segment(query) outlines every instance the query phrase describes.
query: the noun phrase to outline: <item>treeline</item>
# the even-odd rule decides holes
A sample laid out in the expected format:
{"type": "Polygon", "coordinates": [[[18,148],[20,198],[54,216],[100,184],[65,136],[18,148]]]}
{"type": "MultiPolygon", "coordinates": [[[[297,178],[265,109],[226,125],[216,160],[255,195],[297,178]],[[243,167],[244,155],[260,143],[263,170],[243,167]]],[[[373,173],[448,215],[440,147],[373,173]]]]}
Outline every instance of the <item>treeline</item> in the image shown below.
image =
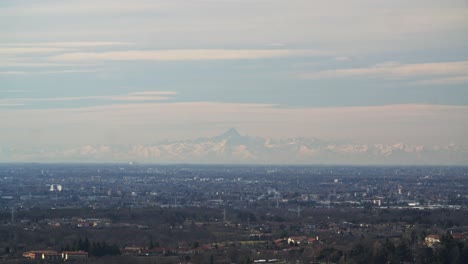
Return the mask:
{"type": "Polygon", "coordinates": [[[71,246],[67,244],[66,246],[61,248],[62,251],[83,251],[88,252],[89,256],[99,257],[106,256],[120,255],[121,253],[119,248],[116,244],[108,245],[105,241],[99,242],[92,242],[86,237],[83,241],[80,237],[78,240],[73,241],[71,246]]]}
{"type": "Polygon", "coordinates": [[[336,249],[332,247],[324,248],[317,257],[318,260],[339,263],[350,263],[354,264],[375,263],[395,263],[448,264],[463,264],[468,263],[468,241],[463,242],[455,240],[449,233],[441,237],[441,242],[432,248],[424,246],[420,244],[415,244],[411,245],[410,241],[404,240],[393,242],[387,238],[385,241],[364,241],[354,244],[351,249],[345,251],[336,249]]]}

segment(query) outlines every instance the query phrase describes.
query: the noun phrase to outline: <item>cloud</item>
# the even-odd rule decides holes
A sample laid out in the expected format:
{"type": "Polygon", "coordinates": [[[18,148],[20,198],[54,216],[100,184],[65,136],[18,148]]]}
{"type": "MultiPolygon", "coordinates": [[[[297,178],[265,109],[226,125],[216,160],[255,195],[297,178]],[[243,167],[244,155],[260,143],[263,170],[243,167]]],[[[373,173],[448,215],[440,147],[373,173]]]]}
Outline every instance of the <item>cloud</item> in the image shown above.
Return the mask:
{"type": "Polygon", "coordinates": [[[468,83],[468,76],[456,76],[454,77],[442,78],[425,80],[413,82],[412,84],[419,85],[454,85],[459,84],[468,83]]]}
{"type": "Polygon", "coordinates": [[[81,69],[77,70],[75,69],[73,70],[62,70],[44,71],[34,72],[30,72],[28,73],[35,74],[60,74],[77,73],[94,73],[99,71],[96,69],[87,69],[85,70],[81,69]]]}
{"type": "Polygon", "coordinates": [[[89,96],[67,97],[60,97],[38,98],[14,98],[0,99],[0,106],[4,106],[19,105],[25,102],[63,102],[70,101],[93,100],[97,100],[120,101],[154,101],[167,100],[171,98],[170,95],[176,95],[177,93],[173,91],[146,91],[144,92],[140,92],[130,93],[122,95],[96,96],[89,96]]]}
{"type": "Polygon", "coordinates": [[[250,45],[265,45],[265,43],[281,43],[303,47],[312,43],[316,47],[355,53],[367,53],[371,50],[379,54],[386,50],[410,50],[431,47],[439,51],[455,41],[458,45],[466,42],[465,34],[467,27],[467,5],[450,1],[421,0],[409,1],[400,0],[388,1],[379,1],[378,5],[372,0],[325,1],[311,0],[276,1],[248,1],[244,0],[228,1],[196,0],[188,1],[180,0],[164,1],[132,0],[103,0],[57,1],[45,0],[43,1],[10,1],[0,6],[0,16],[5,27],[2,38],[12,40],[57,40],[66,39],[140,40],[154,43],[160,47],[187,47],[190,43],[197,47],[244,47],[250,45]]]}
{"type": "Polygon", "coordinates": [[[0,67],[15,67],[30,68],[34,68],[53,67],[69,66],[73,66],[75,65],[67,64],[56,63],[44,62],[27,62],[20,60],[22,61],[8,60],[2,60],[4,61],[0,61],[0,67]]]}
{"type": "Polygon", "coordinates": [[[337,56],[339,57],[335,57],[334,60],[337,61],[350,61],[351,59],[351,58],[344,56],[337,56]]]}
{"type": "Polygon", "coordinates": [[[17,89],[11,89],[9,90],[0,90],[0,93],[22,93],[31,92],[31,90],[17,89]]]}
{"type": "Polygon", "coordinates": [[[170,97],[164,96],[150,96],[146,95],[144,96],[134,96],[128,95],[130,96],[117,96],[109,97],[110,100],[119,101],[151,101],[166,100],[170,99],[170,97]]]}
{"type": "Polygon", "coordinates": [[[97,70],[87,69],[85,70],[61,70],[41,71],[0,71],[0,74],[11,75],[32,75],[51,74],[61,74],[80,73],[94,73],[99,71],[97,70]]]}
{"type": "Polygon", "coordinates": [[[0,72],[0,74],[20,75],[32,75],[51,74],[60,74],[79,73],[84,73],[97,72],[100,70],[95,70],[89,69],[87,70],[64,70],[44,71],[10,71],[0,72]]]}
{"type": "Polygon", "coordinates": [[[39,3],[33,1],[25,2],[20,2],[13,6],[0,8],[1,15],[5,16],[32,15],[61,15],[65,14],[69,15],[78,14],[105,14],[117,12],[129,12],[142,11],[159,8],[162,5],[153,1],[140,0],[131,2],[120,0],[101,0],[97,2],[88,0],[82,0],[78,1],[42,1],[39,3]]]}
{"type": "Polygon", "coordinates": [[[0,101],[0,107],[7,107],[18,106],[22,106],[26,104],[18,103],[1,103],[0,101]]]}
{"type": "Polygon", "coordinates": [[[102,42],[96,41],[83,41],[81,42],[49,42],[27,43],[0,43],[0,47],[12,47],[10,46],[19,47],[64,47],[73,48],[90,47],[113,46],[129,45],[133,43],[125,42],[110,42],[100,41],[102,42]]]}
{"type": "MultiPolygon", "coordinates": [[[[14,67],[26,67],[30,68],[33,67],[37,68],[46,67],[53,67],[76,66],[71,64],[55,63],[48,61],[44,61],[44,58],[48,58],[49,54],[59,53],[81,50],[87,48],[95,48],[104,47],[108,49],[111,47],[121,45],[129,45],[132,43],[122,42],[45,42],[23,43],[0,43],[0,67],[5,67],[9,68],[14,67]]],[[[22,72],[18,71],[17,74],[44,74],[61,73],[84,72],[81,70],[62,70],[60,71],[34,72],[22,72]]],[[[13,71],[4,71],[0,74],[14,74],[13,71]]]]}
{"type": "Polygon", "coordinates": [[[191,138],[213,134],[223,131],[227,127],[237,127],[248,134],[276,138],[304,136],[336,140],[350,140],[359,142],[374,143],[406,142],[410,144],[435,144],[453,142],[467,142],[468,123],[466,121],[468,106],[426,105],[394,105],[359,107],[328,107],[282,108],[267,104],[199,102],[171,103],[167,102],[151,103],[115,103],[117,104],[75,108],[39,109],[7,109],[0,111],[0,119],[3,120],[1,142],[24,143],[25,137],[33,141],[40,137],[40,144],[66,144],[72,140],[77,144],[150,143],[168,139],[191,138]]]}
{"type": "Polygon", "coordinates": [[[129,93],[129,95],[139,96],[144,95],[175,95],[178,93],[174,91],[146,91],[144,92],[137,92],[129,93]]]}
{"type": "Polygon", "coordinates": [[[20,71],[0,71],[0,75],[22,75],[26,74],[26,72],[20,71]]]}
{"type": "Polygon", "coordinates": [[[251,59],[276,58],[303,56],[314,56],[323,55],[324,53],[312,50],[299,50],[277,49],[249,50],[225,49],[183,49],[179,50],[138,50],[124,51],[102,52],[90,52],[68,53],[63,54],[50,57],[50,60],[55,61],[88,61],[111,60],[129,61],[138,60],[171,61],[188,60],[228,60],[251,59]]]}
{"type": "Polygon", "coordinates": [[[136,92],[130,93],[127,95],[111,96],[110,99],[116,101],[150,101],[167,100],[171,98],[170,96],[175,95],[178,93],[174,91],[146,91],[144,92],[136,92]]]}
{"type": "Polygon", "coordinates": [[[396,78],[407,78],[434,75],[464,75],[468,73],[468,61],[460,61],[456,62],[440,62],[411,64],[401,64],[397,62],[387,62],[364,68],[353,68],[329,70],[300,74],[300,77],[308,79],[326,79],[337,78],[360,77],[370,77],[387,78],[391,79],[396,78]]]}
{"type": "Polygon", "coordinates": [[[45,61],[41,59],[43,55],[33,54],[0,54],[0,67],[4,68],[8,68],[8,69],[21,67],[22,68],[35,68],[56,67],[75,66],[74,64],[70,64],[53,62],[45,61]]]}
{"type": "Polygon", "coordinates": [[[41,98],[14,98],[0,99],[0,103],[17,102],[45,102],[64,101],[76,101],[80,100],[97,99],[101,99],[106,98],[108,97],[98,96],[84,96],[80,97],[61,97],[41,98]]]}
{"type": "Polygon", "coordinates": [[[0,55],[12,55],[25,54],[46,53],[50,53],[61,52],[66,50],[68,50],[64,48],[52,47],[0,47],[0,55]]]}

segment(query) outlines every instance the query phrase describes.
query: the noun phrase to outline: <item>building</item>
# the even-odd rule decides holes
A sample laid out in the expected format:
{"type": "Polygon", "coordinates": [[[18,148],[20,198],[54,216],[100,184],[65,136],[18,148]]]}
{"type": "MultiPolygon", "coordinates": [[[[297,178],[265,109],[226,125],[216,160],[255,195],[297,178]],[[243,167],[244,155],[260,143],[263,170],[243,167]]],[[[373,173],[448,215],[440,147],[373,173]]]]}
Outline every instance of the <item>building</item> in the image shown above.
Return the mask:
{"type": "Polygon", "coordinates": [[[63,252],[62,253],[62,258],[64,261],[73,260],[85,259],[88,258],[88,253],[83,251],[65,251],[63,252]]]}
{"type": "Polygon", "coordinates": [[[440,240],[440,236],[438,235],[432,234],[425,237],[425,244],[429,247],[431,247],[441,242],[440,240]]]}
{"type": "Polygon", "coordinates": [[[54,252],[56,253],[43,253],[42,256],[42,260],[53,261],[62,260],[62,257],[60,253],[54,252]]]}
{"type": "Polygon", "coordinates": [[[298,236],[296,237],[289,237],[287,241],[289,245],[295,245],[306,244],[307,242],[307,237],[303,236],[298,236]]]}
{"type": "Polygon", "coordinates": [[[54,191],[56,191],[61,192],[62,190],[62,185],[58,184],[52,184],[51,183],[50,188],[49,190],[53,192],[54,191]]]}
{"type": "Polygon", "coordinates": [[[122,255],[129,256],[136,256],[141,255],[144,249],[144,247],[134,246],[126,246],[122,251],[122,255]]]}
{"type": "Polygon", "coordinates": [[[36,260],[60,260],[62,259],[61,254],[58,253],[58,252],[51,250],[36,250],[34,251],[28,251],[23,253],[23,257],[36,260]]]}

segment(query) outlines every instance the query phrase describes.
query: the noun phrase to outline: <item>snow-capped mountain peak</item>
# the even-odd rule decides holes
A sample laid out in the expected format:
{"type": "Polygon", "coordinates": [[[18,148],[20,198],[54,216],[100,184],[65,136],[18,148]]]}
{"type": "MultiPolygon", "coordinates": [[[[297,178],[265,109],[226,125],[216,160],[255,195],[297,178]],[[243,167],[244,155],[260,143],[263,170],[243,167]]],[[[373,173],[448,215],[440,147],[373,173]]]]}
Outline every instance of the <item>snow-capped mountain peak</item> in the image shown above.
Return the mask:
{"type": "Polygon", "coordinates": [[[222,134],[217,137],[220,138],[224,138],[228,139],[229,138],[235,138],[242,137],[238,131],[234,128],[231,128],[222,134]]]}
{"type": "Polygon", "coordinates": [[[326,141],[314,138],[267,139],[259,137],[253,137],[240,134],[234,127],[221,134],[213,137],[181,141],[167,141],[156,144],[138,144],[130,146],[114,145],[86,145],[68,149],[56,149],[46,148],[21,150],[22,156],[15,156],[14,152],[4,147],[0,147],[0,160],[7,160],[11,158],[16,161],[37,161],[112,162],[126,162],[131,159],[140,162],[161,163],[181,162],[200,163],[268,163],[295,164],[433,164],[468,164],[468,147],[461,145],[434,146],[414,145],[404,143],[368,144],[349,142],[338,142],[326,141]]]}

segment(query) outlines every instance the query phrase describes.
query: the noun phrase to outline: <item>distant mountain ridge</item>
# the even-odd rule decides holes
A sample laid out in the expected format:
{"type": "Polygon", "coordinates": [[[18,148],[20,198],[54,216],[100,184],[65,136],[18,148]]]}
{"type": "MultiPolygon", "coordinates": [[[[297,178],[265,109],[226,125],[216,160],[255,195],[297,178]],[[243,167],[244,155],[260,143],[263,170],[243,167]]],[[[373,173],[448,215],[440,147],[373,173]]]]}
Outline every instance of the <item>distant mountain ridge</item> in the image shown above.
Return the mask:
{"type": "Polygon", "coordinates": [[[128,146],[118,145],[87,145],[66,149],[47,148],[35,149],[18,149],[0,148],[0,161],[23,161],[52,162],[56,161],[73,162],[122,162],[135,161],[153,163],[225,163],[260,164],[378,164],[427,165],[439,164],[462,165],[468,165],[468,147],[453,144],[442,146],[435,146],[413,145],[403,143],[387,144],[370,144],[330,142],[312,138],[271,139],[241,135],[234,127],[224,133],[214,137],[193,139],[194,140],[169,141],[151,145],[137,144],[128,146]]]}

